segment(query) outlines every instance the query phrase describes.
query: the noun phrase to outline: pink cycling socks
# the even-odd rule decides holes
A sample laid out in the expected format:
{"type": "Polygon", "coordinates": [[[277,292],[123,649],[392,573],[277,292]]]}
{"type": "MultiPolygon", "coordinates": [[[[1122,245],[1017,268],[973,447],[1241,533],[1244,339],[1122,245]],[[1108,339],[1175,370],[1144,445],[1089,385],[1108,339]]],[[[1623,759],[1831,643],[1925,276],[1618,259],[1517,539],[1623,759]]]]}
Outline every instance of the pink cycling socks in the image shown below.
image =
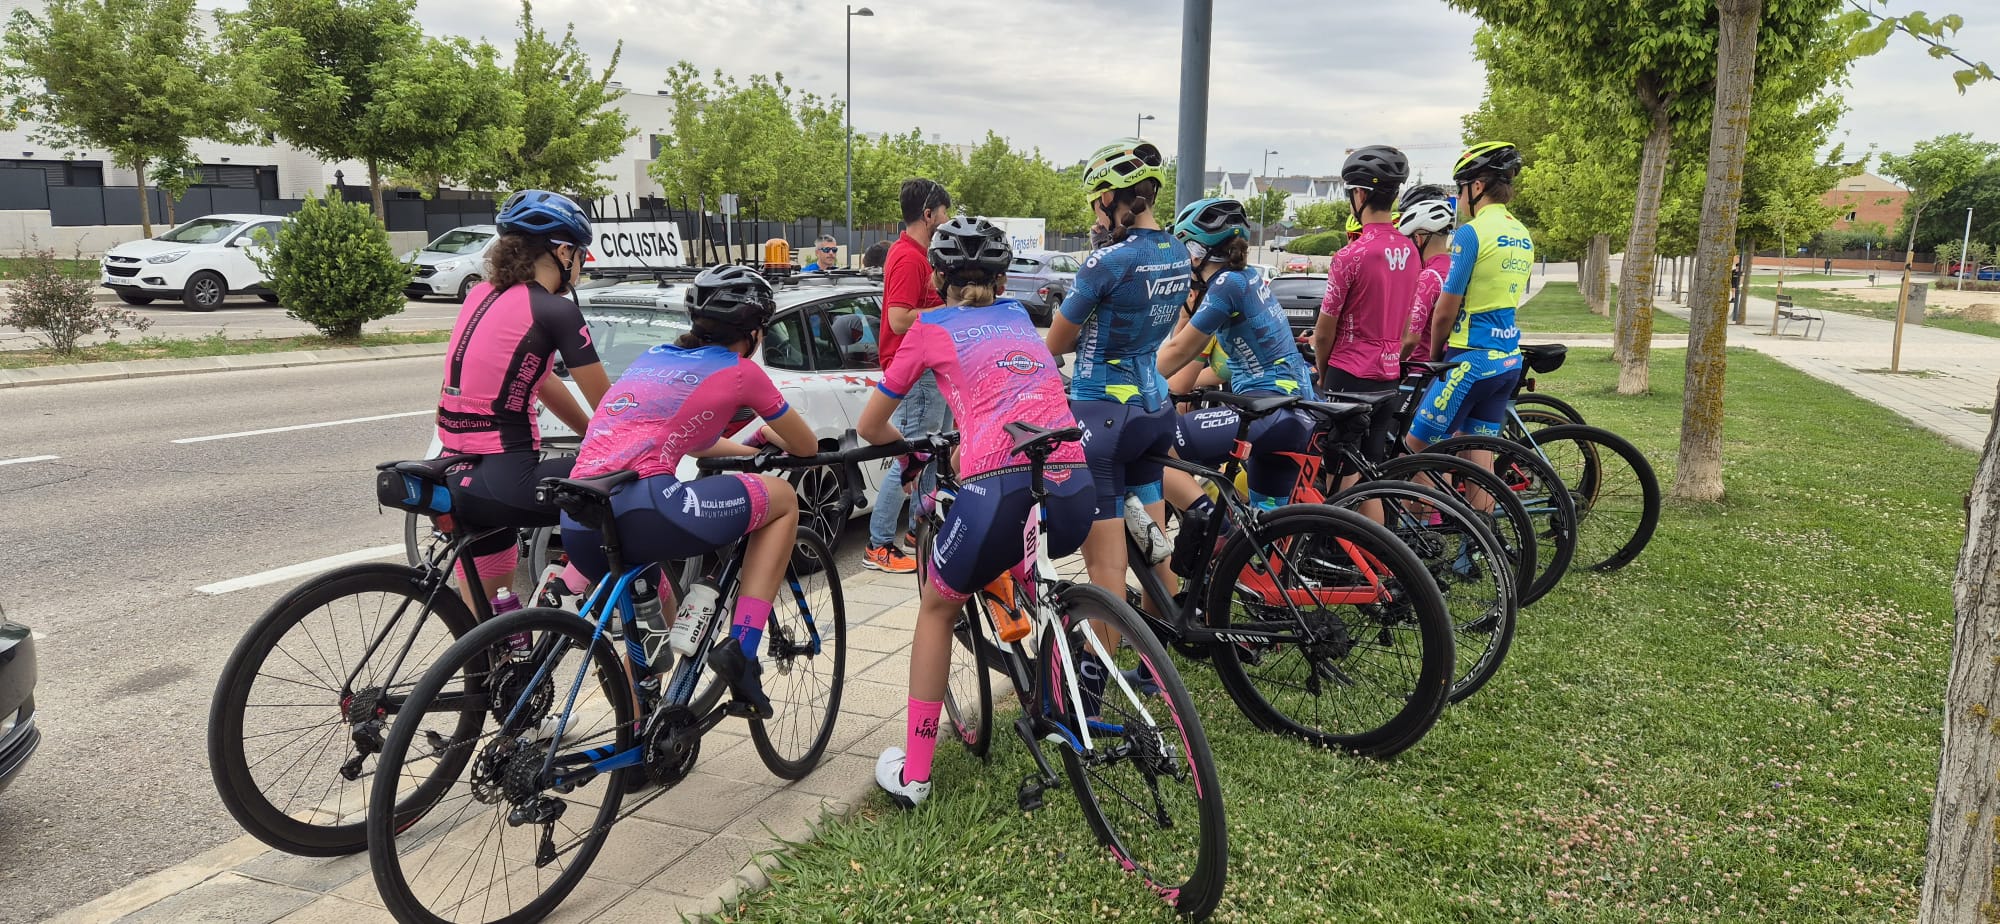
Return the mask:
{"type": "Polygon", "coordinates": [[[902,783],[925,782],[929,780],[939,729],[939,719],[943,705],[941,701],[928,702],[912,698],[908,702],[908,722],[906,736],[906,759],[902,774],[902,783]]]}
{"type": "Polygon", "coordinates": [[[738,640],[744,654],[754,659],[764,631],[773,608],[771,601],[745,597],[739,597],[736,603],[735,616],[731,632],[731,638],[738,640]]]}

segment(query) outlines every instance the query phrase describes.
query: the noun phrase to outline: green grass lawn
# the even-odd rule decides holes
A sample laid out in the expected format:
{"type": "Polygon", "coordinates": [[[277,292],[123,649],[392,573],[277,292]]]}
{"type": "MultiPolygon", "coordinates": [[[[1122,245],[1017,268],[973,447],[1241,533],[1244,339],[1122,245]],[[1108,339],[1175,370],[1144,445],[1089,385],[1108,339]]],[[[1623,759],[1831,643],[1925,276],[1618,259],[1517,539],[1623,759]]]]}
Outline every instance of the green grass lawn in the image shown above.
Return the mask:
{"type": "MultiPolygon", "coordinates": [[[[1425,742],[1386,764],[1317,751],[1255,730],[1220,692],[1208,668],[1183,660],[1213,744],[1227,800],[1232,848],[1229,889],[1217,921],[1578,922],[1875,922],[1913,919],[1940,738],[1939,717],[1952,624],[1950,587],[1975,457],[1885,411],[1752,352],[1730,352],[1724,505],[1670,505],[1649,548],[1632,566],[1611,575],[1575,574],[1526,613],[1507,665],[1487,689],[1447,713],[1425,742]]],[[[724,916],[742,922],[1172,920],[1166,908],[1096,846],[1068,790],[1050,791],[1046,809],[1024,816],[1015,806],[1015,787],[1032,766],[1018,741],[998,730],[994,763],[982,766],[941,742],[932,801],[909,813],[878,798],[781,861],[770,888],[743,897],[724,916]]],[[[1640,445],[1670,486],[1680,414],[1684,350],[1655,351],[1650,398],[1618,398],[1607,350],[1579,350],[1541,385],[1640,445]]]]}
{"type": "Polygon", "coordinates": [[[76,355],[62,356],[45,349],[0,351],[0,369],[75,363],[252,354],[351,347],[445,342],[449,335],[447,331],[365,333],[356,341],[342,341],[316,335],[279,338],[249,339],[228,339],[218,334],[192,339],[148,337],[129,342],[121,341],[81,348],[76,355]]]}
{"type": "MultiPolygon", "coordinates": [[[[69,274],[81,278],[96,278],[101,270],[100,262],[92,259],[59,258],[55,262],[69,274]]],[[[30,262],[27,258],[15,257],[0,257],[0,279],[13,279],[18,277],[20,273],[30,262]]]]}
{"type": "MultiPolygon", "coordinates": [[[[1550,282],[1516,313],[1526,342],[1536,342],[1545,333],[1613,333],[1613,319],[1591,313],[1575,282],[1550,282]]],[[[1688,332],[1686,321],[1656,310],[1653,314],[1653,326],[1655,334],[1675,334],[1688,332]]],[[[1617,296],[1615,284],[1610,299],[1615,306],[1617,296]]]]}
{"type": "MultiPolygon", "coordinates": [[[[1788,272],[1783,277],[1786,282],[1807,282],[1850,281],[1860,277],[1852,275],[1834,275],[1806,272],[1788,272]]],[[[1775,284],[1779,278],[1777,272],[1762,272],[1751,275],[1751,281],[1753,285],[1775,284]]]]}
{"type": "MultiPolygon", "coordinates": [[[[1893,302],[1877,302],[1861,300],[1838,290],[1825,290],[1806,288],[1787,289],[1785,294],[1791,296],[1795,305],[1864,316],[1893,321],[1895,317],[1895,306],[1893,302]]],[[[2000,338],[2000,323],[1931,314],[1923,321],[1926,326],[2000,338]]],[[[1774,300],[1776,293],[1775,286],[1753,286],[1750,291],[1751,296],[1774,300]]]]}

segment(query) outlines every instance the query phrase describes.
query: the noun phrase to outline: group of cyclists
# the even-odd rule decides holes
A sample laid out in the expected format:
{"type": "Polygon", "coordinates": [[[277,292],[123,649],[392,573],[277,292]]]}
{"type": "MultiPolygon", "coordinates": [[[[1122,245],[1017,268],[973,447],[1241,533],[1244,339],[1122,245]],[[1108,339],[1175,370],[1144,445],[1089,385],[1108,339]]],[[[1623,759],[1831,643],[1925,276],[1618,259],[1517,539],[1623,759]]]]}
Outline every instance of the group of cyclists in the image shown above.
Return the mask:
{"type": "MultiPolygon", "coordinates": [[[[1163,454],[1214,465],[1236,450],[1237,412],[1223,406],[1182,411],[1172,397],[1195,382],[1218,381],[1235,394],[1315,397],[1396,390],[1403,360],[1437,359],[1457,364],[1430,386],[1406,441],[1414,449],[1456,433],[1497,434],[1522,360],[1515,314],[1534,255],[1528,231],[1507,211],[1521,155],[1508,143],[1475,144],[1457,160],[1452,185],[1409,185],[1409,161],[1392,146],[1355,149],[1340,171],[1355,215],[1350,243],[1335,255],[1310,350],[1303,353],[1267,283],[1249,264],[1249,221],[1239,201],[1210,197],[1184,205],[1164,227],[1154,208],[1166,180],[1161,150],[1140,138],[1122,138],[1096,151],[1085,166],[1093,249],[1045,333],[1004,289],[1012,252],[1000,228],[953,212],[943,184],[912,178],[900,191],[907,231],[890,249],[885,263],[880,383],[857,428],[861,438],[883,445],[955,425],[962,436],[952,463],[962,484],[925,565],[911,660],[905,743],[880,755],[875,782],[899,804],[912,808],[928,797],[957,611],[983,588],[1003,593],[1027,552],[1020,541],[1029,516],[1028,466],[1001,427],[1012,421],[1083,432],[1047,459],[1044,531],[1053,557],[1081,551],[1092,584],[1126,595],[1128,504],[1164,528],[1170,502],[1189,524],[1213,514],[1213,504],[1191,477],[1158,463],[1163,454]],[[1074,354],[1066,384],[1056,355],[1074,354]]],[[[684,457],[814,452],[813,432],[753,358],[777,303],[770,282],[744,266],[710,267],[685,287],[691,332],[651,349],[609,383],[573,293],[592,237],[584,210],[558,194],[525,190],[504,202],[485,280],[469,292],[447,350],[437,418],[446,452],[463,457],[450,476],[462,518],[489,526],[553,526],[560,515],[534,499],[540,480],[635,470],[641,477],[616,489],[611,506],[627,558],[663,562],[696,557],[749,537],[730,638],[709,664],[756,717],[770,717],[756,654],[798,521],[799,499],[783,478],[743,474],[680,482],[674,472],[684,457]],[[541,459],[534,398],[584,436],[575,458],[541,459]],[[580,406],[550,371],[559,356],[590,406],[580,406]],[[727,437],[752,415],[764,422],[746,440],[727,437]]],[[[1246,469],[1252,502],[1267,509],[1286,503],[1299,471],[1283,454],[1305,451],[1313,426],[1289,409],[1254,421],[1246,469]]],[[[930,489],[901,474],[929,469],[929,459],[909,455],[892,467],[869,534],[868,565],[889,571],[916,570],[894,541],[903,501],[930,489]]],[[[596,532],[562,517],[572,592],[605,576],[596,532]]],[[[464,565],[490,586],[505,586],[516,565],[511,541],[473,550],[464,565]]],[[[1097,701],[1108,678],[1080,665],[1086,703],[1097,701]]],[[[1365,447],[1377,459],[1391,448],[1383,419],[1365,447]]],[[[1172,561],[1156,565],[1172,588],[1172,561]]]]}

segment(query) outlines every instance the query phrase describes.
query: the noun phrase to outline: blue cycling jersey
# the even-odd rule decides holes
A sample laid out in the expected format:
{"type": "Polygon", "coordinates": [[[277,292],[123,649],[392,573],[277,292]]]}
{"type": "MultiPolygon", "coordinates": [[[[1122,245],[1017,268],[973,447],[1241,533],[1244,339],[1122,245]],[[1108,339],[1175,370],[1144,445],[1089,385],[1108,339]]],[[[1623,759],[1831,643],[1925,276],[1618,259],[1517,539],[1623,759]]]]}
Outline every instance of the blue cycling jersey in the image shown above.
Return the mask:
{"type": "Polygon", "coordinates": [[[1189,323],[1203,333],[1216,337],[1228,365],[1230,391],[1238,393],[1300,394],[1313,397],[1307,374],[1308,366],[1300,354],[1288,322],[1266,282],[1248,271],[1221,271],[1211,278],[1201,306],[1189,323]]]}
{"type": "Polygon", "coordinates": [[[1191,263],[1185,247],[1167,232],[1158,229],[1133,229],[1124,240],[1093,252],[1086,260],[1061,308],[1062,316],[1080,327],[1070,391],[1071,400],[1131,402],[1138,398],[1148,411],[1155,411],[1169,403],[1169,387],[1156,368],[1158,346],[1170,335],[1191,286],[1191,263]]]}

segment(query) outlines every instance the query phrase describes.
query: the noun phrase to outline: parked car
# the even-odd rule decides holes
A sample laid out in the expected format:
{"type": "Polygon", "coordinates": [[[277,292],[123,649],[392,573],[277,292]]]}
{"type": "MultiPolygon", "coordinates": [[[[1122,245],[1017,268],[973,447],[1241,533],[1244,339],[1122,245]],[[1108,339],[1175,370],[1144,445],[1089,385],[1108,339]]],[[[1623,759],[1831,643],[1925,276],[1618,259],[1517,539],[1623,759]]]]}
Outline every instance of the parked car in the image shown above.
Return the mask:
{"type": "Polygon", "coordinates": [[[463,301],[470,289],[482,279],[486,253],[499,234],[495,225],[472,225],[453,229],[406,256],[403,261],[413,266],[412,279],[405,294],[412,299],[420,299],[430,295],[442,295],[463,301]]]}
{"type": "Polygon", "coordinates": [[[285,219],[263,215],[223,214],[192,219],[155,238],[123,243],[108,251],[102,261],[102,285],[115,291],[120,299],[130,305],[147,305],[157,299],[178,299],[190,310],[206,312],[220,307],[229,294],[255,294],[268,304],[277,304],[277,297],[265,285],[263,273],[250,258],[249,248],[262,246],[275,238],[285,219]]]}
{"type": "Polygon", "coordinates": [[[1021,301],[1037,325],[1048,326],[1055,310],[1073,286],[1076,273],[1082,267],[1077,259],[1063,252],[1040,250],[1024,250],[1016,252],[1007,274],[1006,295],[1021,301]]]}
{"type": "Polygon", "coordinates": [[[1980,268],[1975,277],[1977,281],[2000,281],[2000,266],[1992,265],[1988,265],[1980,268]]]}
{"type": "Polygon", "coordinates": [[[1288,274],[1299,274],[1312,272],[1312,262],[1305,256],[1296,256],[1285,262],[1284,272],[1288,274]]]}
{"type": "Polygon", "coordinates": [[[4,791],[35,751],[40,741],[40,733],[35,725],[33,691],[37,678],[37,668],[32,634],[28,628],[0,617],[0,791],[4,791]]]}
{"type": "Polygon", "coordinates": [[[1279,275],[1277,268],[1270,264],[1248,264],[1249,268],[1257,273],[1259,281],[1268,282],[1279,275]]]}
{"type": "Polygon", "coordinates": [[[1281,252],[1292,242],[1297,240],[1297,236],[1277,236],[1270,239],[1266,245],[1269,249],[1281,252]]]}
{"type": "Polygon", "coordinates": [[[1327,288],[1327,277],[1323,274],[1289,273],[1275,277],[1270,282],[1272,294],[1284,311],[1295,335],[1310,333],[1315,326],[1327,288]]]}

